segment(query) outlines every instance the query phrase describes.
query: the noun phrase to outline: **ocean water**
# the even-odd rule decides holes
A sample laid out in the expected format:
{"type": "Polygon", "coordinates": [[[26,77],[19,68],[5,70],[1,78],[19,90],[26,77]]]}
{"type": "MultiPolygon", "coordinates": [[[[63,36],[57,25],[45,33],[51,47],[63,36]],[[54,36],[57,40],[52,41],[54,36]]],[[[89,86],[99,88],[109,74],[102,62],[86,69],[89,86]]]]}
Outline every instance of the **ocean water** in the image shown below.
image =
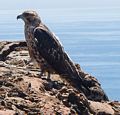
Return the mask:
{"type": "MultiPolygon", "coordinates": [[[[112,100],[116,100],[120,101],[120,12],[119,14],[120,8],[89,8],[91,9],[77,8],[72,9],[68,8],[70,9],[36,9],[37,11],[40,15],[43,21],[59,38],[68,54],[69,54],[73,61],[80,64],[83,70],[90,74],[94,76],[98,79],[106,93],[109,97],[112,100]]],[[[24,24],[21,20],[17,21],[16,18],[18,14],[22,12],[22,10],[1,10],[0,13],[0,41],[9,40],[9,41],[20,40],[24,40],[24,24]]]]}

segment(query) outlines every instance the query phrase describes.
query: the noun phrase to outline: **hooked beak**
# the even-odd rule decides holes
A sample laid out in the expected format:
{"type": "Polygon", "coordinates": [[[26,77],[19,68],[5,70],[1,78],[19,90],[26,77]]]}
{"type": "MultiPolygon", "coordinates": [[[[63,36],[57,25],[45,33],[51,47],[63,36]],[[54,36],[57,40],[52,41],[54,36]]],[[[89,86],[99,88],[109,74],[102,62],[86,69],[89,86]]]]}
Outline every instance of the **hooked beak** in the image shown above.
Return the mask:
{"type": "Polygon", "coordinates": [[[19,19],[23,19],[23,15],[22,14],[17,16],[17,21],[19,19]]]}

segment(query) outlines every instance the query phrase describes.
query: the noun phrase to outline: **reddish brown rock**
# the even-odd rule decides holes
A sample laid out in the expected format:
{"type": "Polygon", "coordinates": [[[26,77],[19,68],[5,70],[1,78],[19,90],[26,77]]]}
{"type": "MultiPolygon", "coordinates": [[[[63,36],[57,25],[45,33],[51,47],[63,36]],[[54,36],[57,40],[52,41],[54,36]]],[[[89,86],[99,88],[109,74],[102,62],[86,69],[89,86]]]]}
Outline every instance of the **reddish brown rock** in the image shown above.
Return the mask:
{"type": "Polygon", "coordinates": [[[57,74],[52,74],[51,78],[50,80],[46,79],[46,76],[40,76],[40,69],[34,67],[30,60],[27,49],[26,45],[27,44],[23,41],[19,42],[0,42],[0,115],[6,115],[21,114],[19,113],[26,114],[57,114],[68,115],[69,113],[73,115],[75,114],[86,115],[94,114],[97,115],[103,115],[107,114],[114,115],[119,115],[120,113],[120,103],[118,102],[111,102],[109,101],[100,84],[96,78],[86,73],[80,68],[79,64],[76,64],[80,74],[84,80],[83,82],[87,85],[91,92],[90,94],[86,95],[82,92],[85,92],[84,89],[80,91],[71,86],[71,84],[64,80],[57,74]]]}

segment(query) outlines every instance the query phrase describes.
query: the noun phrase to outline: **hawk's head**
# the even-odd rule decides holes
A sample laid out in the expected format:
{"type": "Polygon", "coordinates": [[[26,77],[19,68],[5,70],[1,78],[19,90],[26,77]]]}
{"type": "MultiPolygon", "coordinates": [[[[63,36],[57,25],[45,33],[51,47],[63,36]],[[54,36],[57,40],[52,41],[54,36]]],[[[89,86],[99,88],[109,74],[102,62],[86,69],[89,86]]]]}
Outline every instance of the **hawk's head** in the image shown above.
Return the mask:
{"type": "Polygon", "coordinates": [[[26,23],[24,24],[36,25],[41,23],[41,20],[37,13],[34,11],[24,11],[23,13],[17,16],[17,19],[21,19],[26,23]]]}

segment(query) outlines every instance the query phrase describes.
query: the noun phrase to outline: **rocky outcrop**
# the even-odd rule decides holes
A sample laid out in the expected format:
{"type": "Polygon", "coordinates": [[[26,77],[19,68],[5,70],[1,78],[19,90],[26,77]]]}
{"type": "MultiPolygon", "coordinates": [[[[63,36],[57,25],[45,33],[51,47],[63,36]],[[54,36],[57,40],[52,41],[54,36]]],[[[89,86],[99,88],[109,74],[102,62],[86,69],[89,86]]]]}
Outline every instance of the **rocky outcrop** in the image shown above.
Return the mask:
{"type": "Polygon", "coordinates": [[[26,114],[30,115],[41,114],[47,115],[54,114],[69,115],[67,114],[75,115],[73,114],[84,115],[91,115],[89,114],[98,115],[119,115],[120,113],[120,103],[118,102],[113,102],[109,101],[107,96],[102,89],[100,84],[96,78],[86,73],[80,68],[79,64],[76,64],[80,74],[84,80],[83,82],[87,85],[90,91],[90,93],[86,95],[82,92],[86,92],[84,91],[79,91],[73,87],[72,86],[72,85],[65,80],[61,78],[62,77],[57,74],[52,74],[51,79],[47,79],[46,75],[42,76],[40,76],[40,70],[39,68],[35,68],[33,64],[30,60],[27,49],[26,44],[23,40],[19,42],[0,42],[0,113],[1,115],[5,115],[10,114],[8,115],[19,114],[26,114]]]}

